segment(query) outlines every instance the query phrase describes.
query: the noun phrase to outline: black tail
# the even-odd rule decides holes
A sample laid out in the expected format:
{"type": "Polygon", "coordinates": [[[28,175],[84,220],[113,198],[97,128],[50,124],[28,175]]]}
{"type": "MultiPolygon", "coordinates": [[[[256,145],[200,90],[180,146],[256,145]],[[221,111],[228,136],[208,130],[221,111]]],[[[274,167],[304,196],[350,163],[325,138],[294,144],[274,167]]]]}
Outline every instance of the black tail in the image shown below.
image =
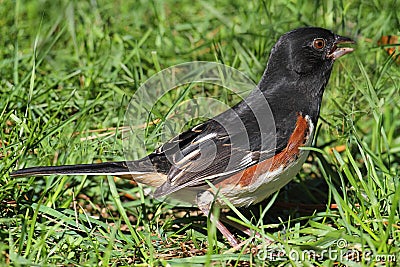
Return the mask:
{"type": "Polygon", "coordinates": [[[31,176],[42,176],[55,174],[62,175],[116,175],[114,176],[122,175],[135,174],[154,171],[154,168],[149,168],[152,167],[142,161],[130,161],[128,162],[122,161],[120,162],[109,162],[90,164],[69,165],[55,166],[33,167],[19,170],[15,171],[10,174],[12,177],[31,176]]]}

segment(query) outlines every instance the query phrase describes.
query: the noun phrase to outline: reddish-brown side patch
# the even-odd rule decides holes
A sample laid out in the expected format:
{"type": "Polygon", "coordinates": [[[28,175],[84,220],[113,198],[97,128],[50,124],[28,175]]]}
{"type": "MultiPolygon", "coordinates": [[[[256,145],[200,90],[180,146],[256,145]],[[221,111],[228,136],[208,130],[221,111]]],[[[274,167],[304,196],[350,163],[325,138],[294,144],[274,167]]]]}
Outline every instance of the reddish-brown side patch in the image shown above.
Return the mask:
{"type": "Polygon", "coordinates": [[[226,184],[238,184],[243,187],[250,185],[253,179],[266,172],[271,172],[277,169],[281,166],[285,166],[297,159],[300,151],[299,147],[303,146],[305,144],[309,130],[309,127],[307,121],[303,116],[299,114],[297,120],[295,128],[293,133],[290,137],[287,146],[281,152],[270,158],[250,167],[250,168],[236,174],[229,178],[225,179],[215,186],[220,187],[226,184]]]}

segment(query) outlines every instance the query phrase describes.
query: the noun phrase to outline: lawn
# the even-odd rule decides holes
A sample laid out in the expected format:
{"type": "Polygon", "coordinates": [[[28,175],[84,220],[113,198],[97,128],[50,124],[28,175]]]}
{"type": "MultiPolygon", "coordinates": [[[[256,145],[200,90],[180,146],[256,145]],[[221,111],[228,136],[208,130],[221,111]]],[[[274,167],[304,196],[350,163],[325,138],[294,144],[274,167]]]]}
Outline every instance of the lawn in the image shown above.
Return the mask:
{"type": "MultiPolygon", "coordinates": [[[[204,266],[286,266],[398,266],[400,259],[400,59],[389,54],[400,50],[398,39],[393,45],[380,41],[383,36],[400,36],[400,17],[397,1],[289,1],[178,1],[44,1],[0,1],[0,124],[0,265],[31,266],[53,265],[94,266],[126,265],[153,266],[204,266]],[[147,189],[130,181],[103,176],[61,176],[10,178],[10,172],[23,167],[126,160],[124,136],[133,127],[145,133],[143,143],[130,151],[129,157],[137,158],[159,146],[166,136],[167,121],[179,121],[180,104],[195,97],[212,98],[231,105],[238,99],[222,87],[206,85],[182,87],[162,97],[145,125],[142,118],[127,123],[125,116],[127,108],[136,91],[157,72],[177,64],[195,61],[207,61],[225,64],[240,71],[256,83],[263,73],[271,48],[281,34],[300,26],[320,26],[357,40],[356,51],[340,59],[336,63],[324,96],[315,144],[303,169],[291,183],[259,205],[245,209],[221,211],[260,234],[261,238],[253,236],[242,249],[234,251],[213,226],[197,209],[158,201],[146,196],[147,189]]],[[[177,127],[187,127],[198,122],[200,118],[177,127]]],[[[235,232],[239,239],[246,240],[244,233],[235,232]]]]}

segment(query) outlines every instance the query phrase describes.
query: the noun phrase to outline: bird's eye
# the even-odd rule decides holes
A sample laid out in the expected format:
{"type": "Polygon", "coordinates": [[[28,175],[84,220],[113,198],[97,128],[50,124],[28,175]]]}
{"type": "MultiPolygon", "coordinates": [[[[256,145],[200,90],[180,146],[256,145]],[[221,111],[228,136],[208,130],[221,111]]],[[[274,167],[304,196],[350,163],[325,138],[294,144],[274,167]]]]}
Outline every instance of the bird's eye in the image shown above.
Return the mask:
{"type": "Polygon", "coordinates": [[[324,48],[326,44],[324,39],[320,38],[318,38],[314,40],[313,43],[313,47],[318,50],[320,50],[324,48]]]}

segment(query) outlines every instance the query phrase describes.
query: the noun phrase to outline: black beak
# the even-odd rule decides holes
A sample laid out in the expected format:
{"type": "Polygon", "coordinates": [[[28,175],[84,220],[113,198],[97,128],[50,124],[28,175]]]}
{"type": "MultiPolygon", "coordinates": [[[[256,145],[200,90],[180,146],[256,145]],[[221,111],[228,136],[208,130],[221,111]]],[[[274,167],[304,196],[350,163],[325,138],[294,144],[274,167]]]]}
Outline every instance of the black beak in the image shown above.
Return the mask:
{"type": "Polygon", "coordinates": [[[327,56],[327,57],[332,59],[335,60],[345,55],[354,51],[354,48],[346,47],[338,47],[338,45],[345,44],[353,44],[357,43],[353,40],[347,37],[336,35],[334,44],[331,50],[327,56]]]}

